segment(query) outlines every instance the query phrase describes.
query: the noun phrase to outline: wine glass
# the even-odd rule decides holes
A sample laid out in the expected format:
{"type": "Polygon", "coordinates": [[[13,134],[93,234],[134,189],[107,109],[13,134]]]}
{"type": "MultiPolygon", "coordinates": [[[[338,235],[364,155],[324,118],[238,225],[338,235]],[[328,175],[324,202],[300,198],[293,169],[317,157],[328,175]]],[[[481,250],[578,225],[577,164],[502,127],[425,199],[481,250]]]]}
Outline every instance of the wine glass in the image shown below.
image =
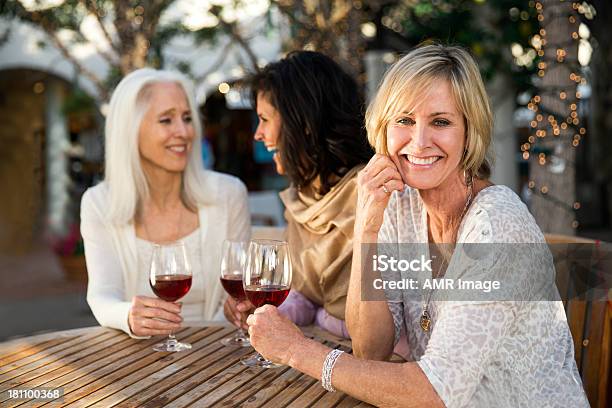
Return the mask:
{"type": "MultiPolygon", "coordinates": [[[[292,268],[288,245],[286,241],[264,240],[252,240],[249,245],[247,259],[247,264],[243,279],[245,293],[250,302],[256,307],[270,304],[278,307],[288,297],[292,278],[292,268]]],[[[258,353],[241,359],[242,364],[251,367],[273,368],[281,366],[266,359],[258,353]]]]}
{"type": "MultiPolygon", "coordinates": [[[[246,266],[247,246],[247,242],[224,240],[222,248],[221,275],[220,278],[222,286],[229,295],[237,301],[245,301],[246,297],[243,286],[243,274],[246,266]]],[[[221,343],[225,346],[249,347],[251,344],[243,329],[240,327],[234,336],[222,339],[221,343]]]]}
{"type": "MultiPolygon", "coordinates": [[[[154,244],[150,270],[149,282],[154,293],[160,298],[169,302],[174,302],[186,295],[191,288],[192,280],[192,269],[187,256],[185,246],[183,242],[179,241],[174,243],[162,245],[154,244]]],[[[157,351],[176,352],[191,349],[191,344],[178,342],[173,333],[170,333],[166,341],[155,345],[153,349],[157,351]]]]}

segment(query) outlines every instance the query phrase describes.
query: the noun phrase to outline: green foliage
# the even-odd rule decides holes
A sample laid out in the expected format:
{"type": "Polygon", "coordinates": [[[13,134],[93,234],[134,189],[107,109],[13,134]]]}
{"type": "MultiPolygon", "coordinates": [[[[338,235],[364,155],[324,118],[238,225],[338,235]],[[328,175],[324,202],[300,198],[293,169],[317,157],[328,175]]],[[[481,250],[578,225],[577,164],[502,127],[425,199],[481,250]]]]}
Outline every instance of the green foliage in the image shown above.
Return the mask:
{"type": "Polygon", "coordinates": [[[41,10],[29,11],[24,8],[19,1],[15,0],[10,2],[10,6],[5,7],[0,10],[0,15],[8,17],[18,18],[24,21],[52,29],[52,30],[63,29],[78,31],[81,23],[86,14],[84,7],[80,5],[78,0],[68,0],[57,6],[41,10]]]}
{"type": "Polygon", "coordinates": [[[104,81],[104,87],[107,89],[113,89],[116,87],[123,77],[123,75],[119,67],[115,66],[111,66],[107,75],[104,81]]]}
{"type": "Polygon", "coordinates": [[[217,37],[218,31],[218,25],[213,27],[204,27],[200,29],[193,32],[195,38],[197,42],[207,42],[212,44],[216,44],[217,37]]]}
{"type": "MultiPolygon", "coordinates": [[[[130,52],[131,49],[121,42],[125,39],[133,39],[136,34],[145,32],[142,23],[127,22],[117,19],[115,6],[121,4],[123,10],[128,14],[135,16],[147,15],[147,12],[156,18],[176,0],[167,0],[152,2],[140,0],[121,0],[121,3],[114,0],[86,0],[86,5],[80,0],[66,0],[58,6],[42,9],[27,9],[17,0],[0,1],[0,16],[9,19],[17,19],[40,27],[50,33],[56,33],[60,30],[68,30],[73,33],[70,40],[74,43],[85,43],[87,39],[81,29],[81,25],[84,18],[95,10],[99,18],[115,25],[115,30],[119,32],[115,39],[114,50],[121,52],[130,52]],[[107,21],[111,16],[115,16],[115,21],[107,21]]],[[[146,64],[156,68],[162,67],[164,63],[162,49],[176,36],[192,36],[196,43],[207,42],[215,42],[220,25],[203,28],[194,32],[185,27],[180,19],[160,25],[154,24],[155,30],[151,33],[146,32],[149,47],[146,59],[146,64]]],[[[109,60],[110,65],[107,77],[100,79],[101,86],[107,91],[114,88],[124,74],[119,67],[118,60],[126,56],[120,54],[116,61],[109,60]]],[[[208,12],[220,14],[223,10],[223,6],[212,6],[208,12]]],[[[5,43],[8,36],[8,31],[2,37],[5,43]]],[[[47,46],[46,42],[40,42],[40,48],[47,46]]]]}
{"type": "Polygon", "coordinates": [[[532,0],[504,0],[486,1],[460,0],[418,0],[387,6],[383,12],[383,20],[410,43],[415,45],[423,42],[434,41],[452,44],[458,44],[468,47],[479,61],[481,72],[485,80],[491,80],[496,73],[509,74],[518,90],[525,90],[531,87],[531,77],[534,73],[537,60],[529,67],[520,67],[513,62],[509,47],[513,43],[519,43],[525,48],[529,48],[529,39],[540,30],[532,0]]]}
{"type": "Polygon", "coordinates": [[[74,114],[83,113],[87,113],[92,112],[96,110],[96,101],[90,96],[80,88],[76,87],[72,91],[66,98],[62,106],[62,112],[67,115],[74,114]]]}

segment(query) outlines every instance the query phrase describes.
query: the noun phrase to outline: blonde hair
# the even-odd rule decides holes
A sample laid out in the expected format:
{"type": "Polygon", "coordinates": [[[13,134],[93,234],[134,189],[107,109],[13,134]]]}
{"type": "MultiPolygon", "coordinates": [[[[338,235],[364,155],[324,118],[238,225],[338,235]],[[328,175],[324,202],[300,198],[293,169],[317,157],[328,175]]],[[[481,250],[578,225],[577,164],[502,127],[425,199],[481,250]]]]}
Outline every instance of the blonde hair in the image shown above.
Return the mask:
{"type": "Polygon", "coordinates": [[[188,208],[193,209],[206,202],[202,189],[202,174],[203,164],[201,154],[201,137],[202,131],[197,108],[193,94],[193,88],[186,78],[179,73],[143,68],[128,74],[116,87],[111,98],[105,126],[106,147],[105,145],[105,178],[109,191],[109,200],[108,217],[112,223],[122,225],[132,222],[142,201],[149,197],[149,186],[141,164],[138,142],[139,132],[142,120],[148,108],[151,94],[150,89],[154,83],[175,83],[183,89],[190,107],[195,134],[187,164],[183,174],[181,198],[188,208]]]}
{"type": "Polygon", "coordinates": [[[470,53],[461,47],[434,44],[421,46],[411,51],[392,66],[383,79],[377,93],[367,109],[366,116],[366,128],[370,144],[375,148],[377,153],[388,154],[387,143],[387,128],[390,121],[401,111],[413,111],[423,99],[434,81],[445,80],[450,84],[455,104],[464,117],[466,125],[466,139],[465,152],[459,166],[472,176],[482,179],[490,178],[491,168],[490,146],[493,122],[491,109],[485,88],[477,65],[470,53]]]}

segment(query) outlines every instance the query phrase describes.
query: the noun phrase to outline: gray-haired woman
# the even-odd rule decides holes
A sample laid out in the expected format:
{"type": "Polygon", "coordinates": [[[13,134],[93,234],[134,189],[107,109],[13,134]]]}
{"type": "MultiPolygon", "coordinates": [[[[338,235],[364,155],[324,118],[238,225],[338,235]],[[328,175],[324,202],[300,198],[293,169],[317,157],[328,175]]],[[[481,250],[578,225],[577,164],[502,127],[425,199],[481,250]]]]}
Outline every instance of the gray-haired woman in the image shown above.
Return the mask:
{"type": "Polygon", "coordinates": [[[81,211],[81,232],[83,237],[89,278],[87,300],[100,325],[121,329],[134,337],[169,334],[179,328],[182,322],[222,319],[222,303],[225,299],[216,268],[219,264],[223,239],[248,240],[251,233],[246,188],[237,178],[203,169],[201,154],[201,128],[191,86],[179,73],[149,69],[140,69],[126,76],[114,90],[106,120],[106,165],[104,182],[88,190],[83,197],[81,211]],[[148,284],[148,269],[154,243],[170,243],[179,240],[184,242],[193,270],[192,288],[179,305],[156,298],[148,284]]]}

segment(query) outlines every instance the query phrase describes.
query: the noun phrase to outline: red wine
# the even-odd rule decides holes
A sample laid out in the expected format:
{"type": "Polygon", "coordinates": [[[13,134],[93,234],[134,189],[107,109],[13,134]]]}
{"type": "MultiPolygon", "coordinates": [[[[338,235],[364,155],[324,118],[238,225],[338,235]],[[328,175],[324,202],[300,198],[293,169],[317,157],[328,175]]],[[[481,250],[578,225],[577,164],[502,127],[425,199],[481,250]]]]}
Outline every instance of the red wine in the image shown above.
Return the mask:
{"type": "Polygon", "coordinates": [[[249,300],[256,308],[266,304],[277,306],[281,305],[287,297],[289,292],[289,287],[278,285],[255,286],[251,285],[245,288],[246,295],[249,300]]]}
{"type": "Polygon", "coordinates": [[[233,275],[231,276],[227,276],[221,277],[221,283],[225,290],[230,296],[239,301],[243,301],[246,300],[246,297],[243,286],[242,276],[238,275],[233,275]]]}
{"type": "Polygon", "coordinates": [[[188,275],[177,274],[175,275],[158,275],[150,279],[151,287],[154,293],[160,298],[169,302],[173,302],[183,297],[190,289],[192,282],[192,276],[188,275]]]}

